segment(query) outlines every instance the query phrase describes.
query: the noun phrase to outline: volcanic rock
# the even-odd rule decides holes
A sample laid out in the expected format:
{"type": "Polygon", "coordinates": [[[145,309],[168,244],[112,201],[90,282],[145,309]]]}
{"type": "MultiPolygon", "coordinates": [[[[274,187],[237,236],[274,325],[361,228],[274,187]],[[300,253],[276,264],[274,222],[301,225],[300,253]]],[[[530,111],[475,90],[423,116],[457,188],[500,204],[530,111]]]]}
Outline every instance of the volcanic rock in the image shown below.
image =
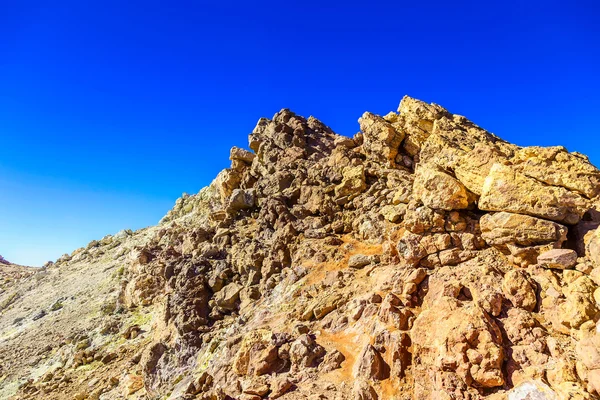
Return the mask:
{"type": "Polygon", "coordinates": [[[518,147],[440,106],[404,96],[397,111],[381,116],[367,112],[359,119],[360,132],[351,138],[339,135],[314,117],[304,118],[287,109],[259,121],[248,137],[249,150],[234,146],[228,154],[232,164],[196,195],[183,195],[157,226],[107,235],[37,270],[0,261],[0,398],[13,399],[239,399],[397,399],[526,400],[593,399],[600,395],[600,191],[600,173],[585,156],[559,147],[518,147]]]}

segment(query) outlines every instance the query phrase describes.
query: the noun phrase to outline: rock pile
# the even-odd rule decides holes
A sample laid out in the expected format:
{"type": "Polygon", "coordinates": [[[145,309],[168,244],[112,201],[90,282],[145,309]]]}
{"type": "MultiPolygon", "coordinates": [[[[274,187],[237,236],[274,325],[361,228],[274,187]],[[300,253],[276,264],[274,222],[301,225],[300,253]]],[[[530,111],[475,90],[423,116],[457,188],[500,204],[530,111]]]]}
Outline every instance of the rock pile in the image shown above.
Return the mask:
{"type": "MultiPolygon", "coordinates": [[[[270,119],[261,119],[249,137],[249,151],[234,147],[230,152],[231,167],[221,172],[212,184],[193,196],[184,195],[157,226],[143,232],[127,232],[103,239],[58,260],[49,270],[110,256],[123,264],[114,311],[108,312],[104,336],[125,338],[127,349],[140,349],[131,359],[106,344],[80,351],[63,368],[78,370],[100,364],[105,354],[116,354],[107,361],[127,363],[121,378],[107,382],[98,399],[122,398],[124,392],[137,398],[261,400],[268,399],[592,399],[600,396],[600,338],[596,324],[600,316],[600,173],[584,156],[559,147],[521,147],[505,142],[461,116],[405,96],[396,112],[381,116],[366,112],[359,120],[361,131],[352,138],[340,136],[314,117],[304,118],[284,109],[270,119]],[[143,310],[153,315],[154,323],[142,329],[139,324],[119,328],[122,317],[143,310]]],[[[62,398],[53,390],[42,392],[33,381],[18,393],[25,398],[62,398]]]]}

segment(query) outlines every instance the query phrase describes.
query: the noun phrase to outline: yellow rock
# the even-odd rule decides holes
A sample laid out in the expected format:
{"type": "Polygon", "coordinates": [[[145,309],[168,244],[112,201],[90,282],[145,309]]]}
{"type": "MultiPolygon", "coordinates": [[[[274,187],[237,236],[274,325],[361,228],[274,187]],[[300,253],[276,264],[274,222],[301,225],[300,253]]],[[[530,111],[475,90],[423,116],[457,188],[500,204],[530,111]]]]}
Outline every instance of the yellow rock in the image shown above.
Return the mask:
{"type": "Polygon", "coordinates": [[[469,195],[464,185],[459,181],[450,175],[442,171],[433,165],[428,165],[417,168],[413,189],[414,196],[419,199],[428,207],[433,209],[452,210],[465,209],[469,207],[469,195]]]}
{"type": "Polygon", "coordinates": [[[524,175],[512,167],[501,164],[494,164],[485,180],[480,200],[478,205],[481,210],[492,211],[504,211],[535,216],[568,224],[576,224],[583,215],[589,208],[589,202],[581,196],[562,187],[548,186],[524,175]]]}

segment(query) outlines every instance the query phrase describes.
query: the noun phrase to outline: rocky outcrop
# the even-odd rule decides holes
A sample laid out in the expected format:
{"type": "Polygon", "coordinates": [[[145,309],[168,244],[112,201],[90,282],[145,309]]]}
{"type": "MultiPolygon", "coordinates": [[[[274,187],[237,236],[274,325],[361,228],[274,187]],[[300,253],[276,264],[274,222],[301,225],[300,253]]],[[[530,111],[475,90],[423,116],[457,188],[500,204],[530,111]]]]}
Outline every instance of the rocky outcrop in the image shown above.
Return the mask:
{"type": "Polygon", "coordinates": [[[436,105],[405,97],[396,112],[381,116],[366,112],[359,120],[360,132],[351,138],[340,136],[314,117],[304,118],[284,108],[271,119],[261,118],[249,136],[249,151],[235,146],[228,154],[232,164],[196,195],[183,195],[157,226],[134,232],[126,231],[94,241],[38,271],[0,267],[0,397],[30,399],[238,399],[245,400],[276,399],[592,399],[600,396],[600,343],[596,324],[600,317],[600,172],[583,156],[561,148],[519,147],[504,141],[464,118],[436,105]]]}

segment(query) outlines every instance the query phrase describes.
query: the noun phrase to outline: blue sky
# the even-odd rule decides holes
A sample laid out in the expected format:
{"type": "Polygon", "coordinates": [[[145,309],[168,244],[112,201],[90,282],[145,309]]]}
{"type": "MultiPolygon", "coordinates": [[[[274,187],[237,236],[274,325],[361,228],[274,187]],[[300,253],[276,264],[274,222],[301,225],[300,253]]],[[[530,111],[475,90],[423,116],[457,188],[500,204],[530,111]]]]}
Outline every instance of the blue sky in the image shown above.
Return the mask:
{"type": "Polygon", "coordinates": [[[141,1],[0,1],[0,254],[14,262],[37,265],[122,228],[138,228],[155,224],[183,192],[195,193],[227,165],[230,146],[247,146],[247,136],[260,116],[270,116],[285,106],[305,116],[314,115],[340,133],[350,135],[358,130],[357,118],[366,110],[382,114],[395,109],[403,94],[438,103],[518,145],[565,145],[569,150],[587,153],[596,165],[600,165],[599,128],[600,92],[600,6],[591,2],[570,1],[438,2],[315,2],[255,2],[141,1]]]}

